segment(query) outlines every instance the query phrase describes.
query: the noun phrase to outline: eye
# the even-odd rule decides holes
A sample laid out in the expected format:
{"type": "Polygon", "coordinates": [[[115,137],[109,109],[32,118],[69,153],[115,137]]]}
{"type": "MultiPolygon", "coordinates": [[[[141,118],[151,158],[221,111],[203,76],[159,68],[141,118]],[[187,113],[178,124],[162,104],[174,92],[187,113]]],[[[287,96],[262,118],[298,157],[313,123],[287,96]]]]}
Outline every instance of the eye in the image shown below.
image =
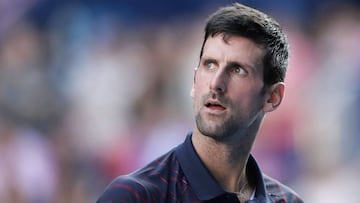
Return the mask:
{"type": "Polygon", "coordinates": [[[240,67],[234,67],[233,72],[235,72],[237,74],[242,75],[246,75],[247,73],[247,72],[244,68],[240,67]]]}
{"type": "Polygon", "coordinates": [[[207,69],[211,70],[215,68],[215,64],[212,62],[206,62],[205,65],[206,69],[207,69]]]}

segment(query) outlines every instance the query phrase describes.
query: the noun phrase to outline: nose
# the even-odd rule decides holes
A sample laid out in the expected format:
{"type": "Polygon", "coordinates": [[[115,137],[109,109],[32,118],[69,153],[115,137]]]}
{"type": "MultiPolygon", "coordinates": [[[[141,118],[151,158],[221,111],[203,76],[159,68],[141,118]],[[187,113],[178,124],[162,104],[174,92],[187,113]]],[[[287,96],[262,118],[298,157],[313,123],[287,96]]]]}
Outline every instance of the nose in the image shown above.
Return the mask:
{"type": "Polygon", "coordinates": [[[212,90],[216,92],[222,92],[222,93],[226,92],[226,74],[222,69],[218,69],[214,74],[212,78],[211,79],[209,87],[211,91],[212,90]]]}

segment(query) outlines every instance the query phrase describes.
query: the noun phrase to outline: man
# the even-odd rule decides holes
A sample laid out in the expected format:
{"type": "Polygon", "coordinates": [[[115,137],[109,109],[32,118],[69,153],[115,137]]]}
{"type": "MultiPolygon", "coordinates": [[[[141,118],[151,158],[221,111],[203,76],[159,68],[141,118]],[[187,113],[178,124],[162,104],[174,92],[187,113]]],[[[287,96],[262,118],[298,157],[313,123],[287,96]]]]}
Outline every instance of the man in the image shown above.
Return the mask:
{"type": "Polygon", "coordinates": [[[237,3],[220,9],[210,16],[205,28],[205,35],[200,54],[200,61],[198,66],[195,70],[194,81],[191,93],[195,115],[196,125],[192,133],[188,135],[183,143],[143,168],[131,174],[116,178],[99,198],[98,203],[123,202],[222,202],[247,202],[251,203],[284,202],[303,202],[295,192],[273,179],[262,174],[255,160],[250,153],[252,146],[265,114],[274,110],[279,106],[283,98],[285,86],[284,81],[288,58],[288,46],[286,38],[278,23],[259,11],[237,3]]]}

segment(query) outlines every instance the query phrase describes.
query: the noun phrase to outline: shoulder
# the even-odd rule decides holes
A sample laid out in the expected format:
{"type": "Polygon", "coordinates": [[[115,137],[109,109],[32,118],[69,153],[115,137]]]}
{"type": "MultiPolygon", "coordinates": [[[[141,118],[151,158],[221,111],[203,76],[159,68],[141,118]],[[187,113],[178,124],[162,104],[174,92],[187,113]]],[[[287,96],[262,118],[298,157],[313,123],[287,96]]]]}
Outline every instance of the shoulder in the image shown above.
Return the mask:
{"type": "Polygon", "coordinates": [[[179,167],[173,155],[172,151],[162,156],[150,163],[146,166],[128,175],[120,176],[113,180],[105,190],[96,203],[101,203],[134,202],[160,202],[165,197],[164,193],[166,193],[167,186],[170,182],[168,179],[175,170],[176,172],[179,167]]]}
{"type": "Polygon", "coordinates": [[[264,180],[265,186],[269,196],[276,202],[289,203],[303,203],[303,201],[297,193],[293,190],[287,186],[272,178],[266,175],[262,175],[264,176],[264,180]]]}
{"type": "Polygon", "coordinates": [[[110,184],[105,190],[96,203],[102,203],[133,202],[155,202],[156,198],[153,191],[153,190],[157,188],[151,186],[151,184],[147,184],[146,181],[130,176],[120,176],[110,183],[110,184]]]}

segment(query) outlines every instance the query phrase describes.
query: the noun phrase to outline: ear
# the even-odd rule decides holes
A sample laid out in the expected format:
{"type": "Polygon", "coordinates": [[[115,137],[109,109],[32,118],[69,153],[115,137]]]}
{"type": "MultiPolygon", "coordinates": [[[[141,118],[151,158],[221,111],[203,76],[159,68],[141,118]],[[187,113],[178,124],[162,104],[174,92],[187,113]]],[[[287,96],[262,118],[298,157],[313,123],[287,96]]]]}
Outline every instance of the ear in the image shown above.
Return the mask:
{"type": "Polygon", "coordinates": [[[196,76],[198,68],[197,66],[194,70],[194,75],[193,84],[190,92],[190,96],[193,98],[194,98],[195,88],[194,87],[196,79],[196,76]]]}
{"type": "Polygon", "coordinates": [[[284,96],[285,85],[283,82],[280,82],[273,84],[268,90],[265,97],[265,103],[263,108],[264,112],[269,112],[273,111],[278,108],[281,103],[284,96]]]}

